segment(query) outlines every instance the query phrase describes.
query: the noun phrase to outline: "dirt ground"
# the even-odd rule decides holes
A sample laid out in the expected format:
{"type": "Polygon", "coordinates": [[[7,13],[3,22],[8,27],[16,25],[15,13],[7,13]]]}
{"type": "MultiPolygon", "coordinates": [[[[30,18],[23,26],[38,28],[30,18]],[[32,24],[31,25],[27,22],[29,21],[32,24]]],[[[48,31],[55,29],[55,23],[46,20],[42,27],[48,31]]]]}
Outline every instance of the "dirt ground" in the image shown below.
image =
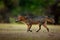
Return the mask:
{"type": "Polygon", "coordinates": [[[24,24],[0,24],[0,40],[60,40],[60,25],[47,25],[50,31],[51,32],[47,32],[47,30],[42,26],[41,30],[38,32],[35,31],[38,30],[38,25],[33,25],[31,29],[33,31],[31,32],[27,32],[26,29],[27,31],[27,26],[24,24]]]}

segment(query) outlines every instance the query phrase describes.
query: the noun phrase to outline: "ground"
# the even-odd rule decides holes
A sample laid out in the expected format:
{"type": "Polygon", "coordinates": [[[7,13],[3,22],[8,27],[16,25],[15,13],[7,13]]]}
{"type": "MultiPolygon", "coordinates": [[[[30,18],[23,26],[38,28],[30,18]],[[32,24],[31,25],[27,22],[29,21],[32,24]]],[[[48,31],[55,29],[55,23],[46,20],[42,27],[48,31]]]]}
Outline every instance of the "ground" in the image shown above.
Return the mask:
{"type": "Polygon", "coordinates": [[[41,30],[38,32],[35,31],[38,30],[38,25],[33,25],[31,29],[33,31],[31,32],[27,32],[26,29],[27,31],[27,26],[24,24],[0,24],[0,40],[60,40],[60,25],[47,25],[50,30],[50,32],[46,32],[48,31],[42,26],[41,30]]]}

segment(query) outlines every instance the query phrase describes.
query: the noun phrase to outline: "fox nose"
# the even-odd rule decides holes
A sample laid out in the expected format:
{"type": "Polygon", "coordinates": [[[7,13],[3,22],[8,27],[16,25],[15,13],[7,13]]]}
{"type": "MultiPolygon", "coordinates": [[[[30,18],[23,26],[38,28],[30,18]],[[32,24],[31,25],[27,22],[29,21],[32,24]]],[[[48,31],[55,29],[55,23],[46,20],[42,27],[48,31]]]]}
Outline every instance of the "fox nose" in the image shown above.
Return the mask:
{"type": "Polygon", "coordinates": [[[18,22],[18,20],[15,21],[18,22]]]}

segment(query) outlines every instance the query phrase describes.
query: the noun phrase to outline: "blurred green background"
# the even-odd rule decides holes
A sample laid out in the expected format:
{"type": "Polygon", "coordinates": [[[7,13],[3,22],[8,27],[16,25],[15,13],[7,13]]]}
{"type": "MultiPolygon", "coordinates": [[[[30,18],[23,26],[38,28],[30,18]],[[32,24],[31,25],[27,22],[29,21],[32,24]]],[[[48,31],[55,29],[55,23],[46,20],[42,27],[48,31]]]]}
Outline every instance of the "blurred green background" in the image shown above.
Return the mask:
{"type": "Polygon", "coordinates": [[[18,15],[23,14],[21,15],[30,14],[41,16],[41,15],[44,16],[45,15],[50,16],[54,16],[55,22],[55,24],[60,24],[60,1],[58,0],[0,0],[0,23],[15,23],[15,19],[17,16],[18,15]]]}

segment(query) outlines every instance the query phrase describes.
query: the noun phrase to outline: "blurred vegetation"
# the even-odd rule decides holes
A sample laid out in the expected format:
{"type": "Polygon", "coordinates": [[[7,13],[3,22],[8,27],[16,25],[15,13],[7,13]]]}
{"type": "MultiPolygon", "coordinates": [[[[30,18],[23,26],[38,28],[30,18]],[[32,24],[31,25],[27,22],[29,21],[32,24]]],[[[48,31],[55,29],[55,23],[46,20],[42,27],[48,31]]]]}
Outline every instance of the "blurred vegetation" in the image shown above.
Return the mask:
{"type": "MultiPolygon", "coordinates": [[[[45,7],[51,6],[50,5],[54,4],[55,0],[2,0],[4,1],[0,1],[6,3],[4,4],[2,2],[0,6],[5,5],[6,7],[7,5],[7,9],[8,7],[10,12],[11,10],[11,15],[15,15],[19,14],[23,12],[28,12],[29,11],[34,13],[32,14],[36,14],[36,12],[38,16],[39,15],[43,13],[44,13],[45,9],[44,11],[45,7]]],[[[3,7],[4,7],[5,6],[3,6],[3,7]]],[[[1,8],[2,7],[0,7],[0,8],[1,8]]]]}
{"type": "MultiPolygon", "coordinates": [[[[57,0],[0,0],[0,15],[2,16],[2,20],[6,21],[7,22],[6,20],[8,20],[8,24],[11,18],[16,16],[20,14],[24,14],[22,15],[26,14],[31,13],[35,15],[46,15],[46,12],[49,16],[51,14],[48,14],[52,12],[50,12],[51,10],[51,6],[55,4],[57,0]],[[5,18],[5,19],[4,20],[4,18],[5,18]]],[[[1,18],[0,16],[0,20],[1,22],[1,18]]],[[[53,16],[55,16],[54,13],[53,16]]],[[[60,9],[59,8],[59,10],[60,10],[60,9]]],[[[13,20],[13,19],[12,18],[12,20],[13,20]]]]}

